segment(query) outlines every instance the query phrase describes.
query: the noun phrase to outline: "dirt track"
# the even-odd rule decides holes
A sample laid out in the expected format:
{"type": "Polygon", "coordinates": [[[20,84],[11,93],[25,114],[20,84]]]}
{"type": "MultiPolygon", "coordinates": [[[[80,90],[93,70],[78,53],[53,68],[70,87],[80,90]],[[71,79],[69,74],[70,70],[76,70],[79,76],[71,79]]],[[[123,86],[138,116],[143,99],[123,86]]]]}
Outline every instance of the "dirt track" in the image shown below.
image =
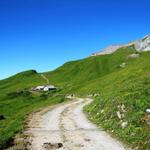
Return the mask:
{"type": "Polygon", "coordinates": [[[35,114],[35,115],[30,123],[30,127],[27,132],[27,134],[31,135],[30,140],[31,144],[30,149],[35,150],[49,150],[53,149],[66,150],[125,150],[125,148],[122,144],[111,137],[104,131],[88,121],[84,114],[82,110],[85,105],[91,102],[91,100],[89,99],[79,99],[79,97],[76,101],[70,102],[71,103],[61,105],[52,109],[40,116],[35,114]]]}

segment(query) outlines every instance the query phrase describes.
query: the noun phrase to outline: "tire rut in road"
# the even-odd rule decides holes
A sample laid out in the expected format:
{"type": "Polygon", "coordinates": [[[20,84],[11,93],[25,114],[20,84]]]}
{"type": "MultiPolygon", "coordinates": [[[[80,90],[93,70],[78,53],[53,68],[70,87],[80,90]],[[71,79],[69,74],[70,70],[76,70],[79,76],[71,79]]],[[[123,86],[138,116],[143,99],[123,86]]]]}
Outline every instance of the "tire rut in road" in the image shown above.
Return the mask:
{"type": "Polygon", "coordinates": [[[84,147],[84,144],[83,143],[92,141],[88,138],[86,136],[83,132],[84,129],[79,128],[75,120],[74,119],[74,114],[72,114],[73,111],[77,106],[82,104],[84,102],[79,102],[81,103],[73,104],[70,106],[69,106],[61,113],[60,118],[60,122],[59,126],[60,126],[61,135],[64,147],[64,149],[70,150],[75,149],[80,149],[84,147]]]}

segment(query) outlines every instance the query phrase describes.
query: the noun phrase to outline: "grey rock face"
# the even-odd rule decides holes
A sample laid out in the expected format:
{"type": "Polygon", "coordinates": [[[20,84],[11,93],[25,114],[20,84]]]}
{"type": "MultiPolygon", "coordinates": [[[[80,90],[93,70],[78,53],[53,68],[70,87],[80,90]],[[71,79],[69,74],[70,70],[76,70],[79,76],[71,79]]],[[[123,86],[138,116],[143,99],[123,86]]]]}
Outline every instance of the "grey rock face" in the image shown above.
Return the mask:
{"type": "Polygon", "coordinates": [[[125,68],[126,64],[124,61],[121,65],[120,63],[120,67],[122,68],[125,68]]]}
{"type": "Polygon", "coordinates": [[[131,58],[139,58],[141,56],[138,54],[132,54],[127,57],[131,58]]]}
{"type": "Polygon", "coordinates": [[[119,45],[113,45],[109,46],[106,48],[98,52],[92,54],[92,56],[104,55],[113,53],[119,49],[119,48],[126,47],[133,45],[134,45],[135,49],[138,51],[150,51],[150,35],[145,36],[143,39],[142,39],[131,42],[127,44],[119,45]]]}
{"type": "Polygon", "coordinates": [[[123,46],[121,45],[113,45],[109,46],[101,51],[96,53],[92,54],[92,56],[103,55],[110,54],[114,52],[123,46]]]}
{"type": "Polygon", "coordinates": [[[147,36],[142,39],[135,42],[135,48],[139,51],[149,51],[150,49],[150,35],[147,36]]]}

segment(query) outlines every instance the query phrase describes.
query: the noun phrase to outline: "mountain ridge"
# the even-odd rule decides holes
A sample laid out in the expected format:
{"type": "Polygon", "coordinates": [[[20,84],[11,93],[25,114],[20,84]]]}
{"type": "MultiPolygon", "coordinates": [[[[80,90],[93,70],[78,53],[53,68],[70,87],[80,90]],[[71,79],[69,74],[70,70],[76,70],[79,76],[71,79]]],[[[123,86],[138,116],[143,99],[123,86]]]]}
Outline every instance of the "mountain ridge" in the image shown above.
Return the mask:
{"type": "Polygon", "coordinates": [[[130,42],[126,44],[121,44],[111,45],[103,49],[98,52],[93,53],[91,56],[93,56],[104,55],[113,53],[119,49],[119,48],[131,46],[133,45],[137,51],[149,51],[150,49],[150,35],[147,35],[142,38],[143,39],[136,40],[132,42],[130,42]]]}

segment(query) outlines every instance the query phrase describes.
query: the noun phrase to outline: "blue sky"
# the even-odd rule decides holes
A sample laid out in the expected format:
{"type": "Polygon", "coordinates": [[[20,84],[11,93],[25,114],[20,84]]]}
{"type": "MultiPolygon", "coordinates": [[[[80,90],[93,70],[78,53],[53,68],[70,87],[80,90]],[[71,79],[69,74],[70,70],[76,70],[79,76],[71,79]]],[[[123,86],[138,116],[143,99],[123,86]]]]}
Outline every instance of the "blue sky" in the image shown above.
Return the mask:
{"type": "Polygon", "coordinates": [[[0,3],[0,79],[2,79],[12,75],[18,72],[30,69],[35,69],[40,72],[52,70],[61,65],[65,62],[71,60],[83,58],[96,51],[98,51],[110,44],[124,43],[132,40],[141,38],[145,35],[150,33],[150,0],[1,0],[0,3]]]}

